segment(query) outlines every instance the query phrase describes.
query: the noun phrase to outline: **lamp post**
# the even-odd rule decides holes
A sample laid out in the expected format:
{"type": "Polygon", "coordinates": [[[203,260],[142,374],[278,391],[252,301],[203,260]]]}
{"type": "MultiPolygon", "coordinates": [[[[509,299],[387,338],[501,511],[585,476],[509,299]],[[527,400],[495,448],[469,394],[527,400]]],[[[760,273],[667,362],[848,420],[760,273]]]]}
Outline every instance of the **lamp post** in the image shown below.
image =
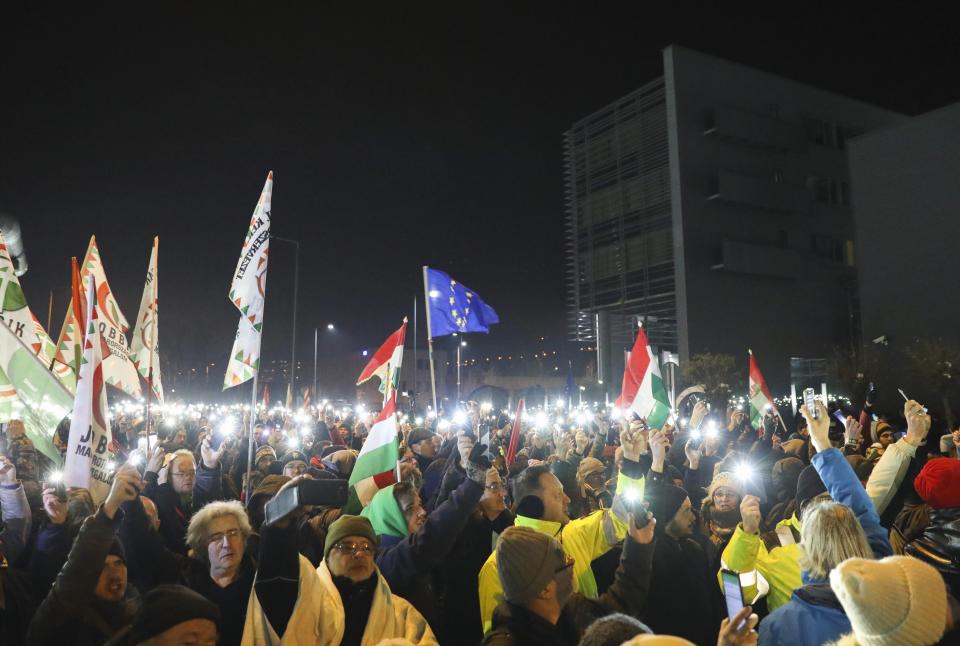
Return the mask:
{"type": "Polygon", "coordinates": [[[297,240],[271,235],[271,239],[294,245],[295,256],[294,259],[294,286],[292,322],[290,374],[290,390],[295,400],[294,388],[296,373],[296,334],[298,291],[299,263],[299,256],[300,242],[297,240]]]}
{"type": "MultiPolygon", "coordinates": [[[[313,397],[317,399],[318,395],[317,389],[318,387],[318,336],[319,328],[315,326],[314,343],[314,355],[313,378],[313,397]]],[[[328,323],[325,328],[329,331],[334,331],[335,327],[333,323],[328,323]]]]}
{"type": "Polygon", "coordinates": [[[457,404],[458,406],[461,399],[461,349],[467,346],[467,341],[460,341],[457,346],[457,404]]]}

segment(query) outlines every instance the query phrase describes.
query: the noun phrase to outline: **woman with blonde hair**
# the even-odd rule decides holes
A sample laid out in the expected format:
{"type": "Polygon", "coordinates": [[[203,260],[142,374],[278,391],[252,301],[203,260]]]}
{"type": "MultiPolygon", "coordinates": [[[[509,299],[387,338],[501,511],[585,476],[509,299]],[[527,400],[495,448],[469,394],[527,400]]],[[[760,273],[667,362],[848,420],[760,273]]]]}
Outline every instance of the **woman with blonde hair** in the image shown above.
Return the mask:
{"type": "Polygon", "coordinates": [[[759,633],[760,645],[775,644],[816,646],[836,640],[851,630],[851,624],[829,581],[831,571],[844,561],[851,558],[873,559],[892,555],[891,548],[875,507],[843,455],[829,444],[827,409],[818,402],[819,415],[812,419],[804,406],[803,412],[811,428],[811,438],[818,451],[812,462],[830,492],[816,497],[803,507],[800,531],[800,564],[803,585],[794,591],[789,602],[779,607],[761,622],[759,633]]]}

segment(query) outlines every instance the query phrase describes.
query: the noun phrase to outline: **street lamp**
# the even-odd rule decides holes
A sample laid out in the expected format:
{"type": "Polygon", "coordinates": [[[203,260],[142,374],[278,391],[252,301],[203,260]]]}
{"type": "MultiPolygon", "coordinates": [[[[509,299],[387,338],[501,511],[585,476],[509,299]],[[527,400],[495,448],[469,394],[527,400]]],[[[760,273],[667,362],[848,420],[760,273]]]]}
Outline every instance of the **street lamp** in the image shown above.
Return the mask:
{"type": "Polygon", "coordinates": [[[461,349],[467,347],[467,341],[461,341],[457,346],[457,401],[459,404],[461,397],[461,349]]]}
{"type": "Polygon", "coordinates": [[[334,331],[335,329],[335,325],[332,323],[328,323],[326,327],[328,331],[334,331]]]}
{"type": "MultiPolygon", "coordinates": [[[[315,327],[314,342],[314,354],[313,387],[313,396],[317,398],[318,378],[318,339],[319,327],[315,327]]],[[[335,327],[333,323],[328,323],[326,326],[327,331],[334,331],[335,327]]]]}

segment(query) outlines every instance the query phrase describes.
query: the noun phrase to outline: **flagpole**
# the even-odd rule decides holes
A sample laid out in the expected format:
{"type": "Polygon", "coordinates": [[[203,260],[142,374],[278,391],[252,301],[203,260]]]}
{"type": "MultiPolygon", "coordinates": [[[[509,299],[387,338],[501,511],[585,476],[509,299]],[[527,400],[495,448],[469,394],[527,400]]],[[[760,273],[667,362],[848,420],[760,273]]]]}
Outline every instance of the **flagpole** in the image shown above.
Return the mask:
{"type": "Polygon", "coordinates": [[[417,297],[414,293],[413,314],[413,333],[414,345],[413,349],[414,361],[414,375],[413,384],[414,384],[411,408],[416,411],[418,380],[417,346],[418,342],[417,329],[417,297]]]}
{"type": "MultiPolygon", "coordinates": [[[[246,475],[246,481],[244,489],[244,503],[250,500],[251,488],[251,476],[253,465],[255,436],[254,436],[257,408],[258,368],[253,372],[253,381],[251,399],[251,408],[249,421],[248,442],[248,461],[246,475]]],[[[260,350],[262,335],[262,325],[261,332],[258,336],[257,344],[258,346],[256,356],[260,357],[260,350]]]]}
{"type": "MultiPolygon", "coordinates": [[[[151,333],[147,383],[148,389],[146,407],[146,449],[148,458],[150,453],[151,405],[153,386],[153,359],[156,348],[156,334],[158,323],[158,293],[153,300],[154,311],[153,324],[151,327],[151,333]]],[[[158,237],[154,238],[154,250],[158,252],[158,237]]],[[[157,286],[158,275],[153,276],[154,285],[157,286]]]]}
{"type": "Polygon", "coordinates": [[[427,266],[423,266],[424,291],[425,295],[425,307],[427,323],[428,343],[428,350],[430,369],[432,395],[434,411],[437,415],[436,419],[439,420],[439,410],[437,400],[435,373],[433,350],[433,343],[431,333],[431,321],[429,301],[427,266]]]}

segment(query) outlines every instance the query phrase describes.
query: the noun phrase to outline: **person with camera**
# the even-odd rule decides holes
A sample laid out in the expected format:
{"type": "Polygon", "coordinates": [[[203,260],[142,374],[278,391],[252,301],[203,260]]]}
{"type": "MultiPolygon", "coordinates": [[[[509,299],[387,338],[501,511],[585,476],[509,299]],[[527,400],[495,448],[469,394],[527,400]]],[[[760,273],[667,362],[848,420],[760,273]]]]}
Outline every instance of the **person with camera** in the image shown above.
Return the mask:
{"type": "Polygon", "coordinates": [[[101,644],[130,622],[139,605],[136,590],[127,584],[127,566],[123,546],[116,536],[117,529],[125,517],[120,505],[138,498],[142,484],[139,474],[134,467],[124,466],[117,472],[106,499],[96,512],[85,520],[70,551],[66,562],[49,592],[34,615],[27,636],[27,644],[61,644],[66,637],[74,645],[101,644]]]}
{"type": "MultiPolygon", "coordinates": [[[[515,525],[528,527],[559,540],[567,554],[574,560],[573,571],[578,590],[589,598],[599,597],[597,582],[590,563],[606,553],[623,540],[627,532],[625,500],[629,495],[639,499],[643,496],[643,473],[640,465],[641,453],[646,452],[646,443],[639,425],[628,425],[625,421],[620,440],[623,448],[623,460],[618,478],[617,493],[612,508],[596,512],[574,520],[569,517],[570,499],[564,492],[561,482],[546,465],[529,466],[513,479],[513,489],[516,518],[515,525]]],[[[497,573],[496,551],[483,564],[479,577],[479,591],[481,618],[485,632],[490,630],[494,611],[502,594],[501,582],[497,573]]]]}
{"type": "Polygon", "coordinates": [[[165,450],[159,446],[153,450],[145,468],[143,493],[156,504],[161,525],[159,530],[167,547],[180,554],[188,553],[185,538],[188,525],[194,513],[208,503],[222,498],[221,466],[219,461],[227,445],[222,444],[215,450],[211,445],[211,437],[203,438],[200,449],[202,458],[198,464],[191,451],[183,449],[175,451],[167,460],[165,450]]]}

